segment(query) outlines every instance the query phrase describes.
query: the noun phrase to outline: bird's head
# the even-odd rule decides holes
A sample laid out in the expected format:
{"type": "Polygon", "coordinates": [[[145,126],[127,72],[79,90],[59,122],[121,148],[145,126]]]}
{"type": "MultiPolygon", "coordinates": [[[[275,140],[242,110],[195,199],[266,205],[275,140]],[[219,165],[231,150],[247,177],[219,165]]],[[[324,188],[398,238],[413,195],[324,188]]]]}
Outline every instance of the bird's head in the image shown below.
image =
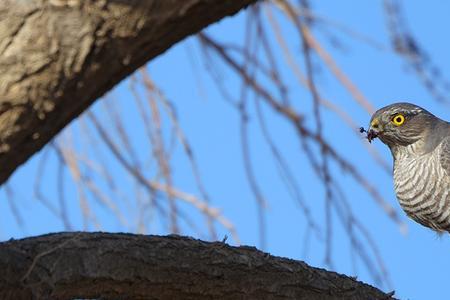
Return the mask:
{"type": "Polygon", "coordinates": [[[378,137],[384,144],[388,145],[391,149],[396,148],[399,146],[407,146],[416,142],[416,141],[423,140],[428,136],[428,133],[433,126],[442,121],[421,107],[408,103],[394,103],[378,110],[372,115],[367,133],[367,137],[369,142],[378,137]]]}

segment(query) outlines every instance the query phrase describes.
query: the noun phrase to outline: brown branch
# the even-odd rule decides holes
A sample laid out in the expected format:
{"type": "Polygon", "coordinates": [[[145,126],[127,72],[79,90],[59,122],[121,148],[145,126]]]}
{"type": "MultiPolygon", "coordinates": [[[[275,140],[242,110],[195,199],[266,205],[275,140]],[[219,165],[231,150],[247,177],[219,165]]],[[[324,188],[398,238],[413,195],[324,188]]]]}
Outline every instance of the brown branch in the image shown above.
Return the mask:
{"type": "Polygon", "coordinates": [[[165,237],[124,234],[90,233],[78,232],[74,233],[59,233],[0,243],[0,299],[68,299],[79,298],[126,299],[379,299],[392,299],[392,293],[386,294],[375,288],[343,275],[311,267],[303,262],[273,256],[251,247],[233,247],[220,242],[212,243],[174,235],[165,237]]]}
{"type": "Polygon", "coordinates": [[[210,206],[207,202],[196,197],[178,190],[174,187],[147,179],[141,171],[135,168],[126,160],[124,156],[119,150],[117,145],[113,141],[107,132],[100,124],[92,112],[88,112],[87,115],[89,119],[93,124],[98,133],[116,159],[124,168],[127,172],[135,178],[137,182],[138,182],[151,193],[155,191],[160,191],[168,194],[172,198],[178,199],[191,205],[204,214],[216,221],[229,231],[236,242],[239,243],[239,238],[235,229],[232,223],[222,216],[219,210],[210,206]]]}
{"type": "MultiPolygon", "coordinates": [[[[304,37],[309,45],[318,55],[324,62],[333,74],[350,93],[354,98],[358,104],[362,106],[369,114],[372,114],[375,110],[371,103],[350,79],[342,70],[337,64],[334,60],[332,56],[323,48],[306,27],[303,27],[303,31],[304,37]]],[[[279,6],[282,11],[286,11],[286,14],[292,19],[290,20],[295,20],[296,16],[295,11],[292,7],[287,1],[283,0],[275,0],[274,3],[279,6]]]]}
{"type": "MultiPolygon", "coordinates": [[[[190,163],[192,174],[196,183],[196,185],[201,195],[205,202],[210,203],[210,198],[202,181],[197,161],[194,155],[193,148],[189,142],[179,122],[174,106],[156,86],[151,78],[149,73],[142,69],[141,72],[142,81],[146,89],[147,93],[151,93],[154,94],[155,100],[161,104],[172,124],[175,136],[181,145],[186,156],[190,163]]],[[[214,220],[208,215],[206,219],[210,234],[213,239],[217,239],[217,234],[214,225],[214,220]]],[[[143,115],[144,122],[150,126],[150,121],[143,115]]],[[[170,155],[166,155],[168,160],[170,155]]],[[[141,110],[145,111],[143,106],[141,110]]]]}
{"type": "MultiPolygon", "coordinates": [[[[280,26],[274,17],[271,10],[267,5],[265,8],[265,13],[270,24],[274,32],[274,35],[281,49],[286,62],[286,66],[290,68],[294,76],[298,80],[300,84],[304,86],[310,90],[310,84],[306,77],[302,72],[298,64],[294,58],[294,54],[289,49],[286,41],[284,37],[281,33],[281,28],[280,26]]],[[[354,134],[358,134],[360,133],[354,129],[360,126],[346,111],[339,106],[335,104],[330,100],[320,97],[319,100],[324,107],[333,112],[349,127],[354,134]]],[[[369,153],[387,174],[391,174],[391,165],[383,159],[378,151],[367,143],[365,139],[360,139],[363,145],[369,153]]],[[[299,14],[302,12],[296,12],[299,14]]]]}
{"type": "Polygon", "coordinates": [[[232,15],[257,0],[234,1],[230,0],[168,0],[162,1],[154,0],[142,1],[138,0],[122,1],[118,0],[68,1],[22,1],[6,0],[0,2],[0,75],[0,166],[0,183],[5,182],[14,170],[48,142],[53,136],[97,99],[128,75],[149,60],[162,53],[177,42],[228,15],[232,15]]]}
{"type": "MultiPolygon", "coordinates": [[[[372,197],[383,209],[391,219],[399,225],[402,231],[405,230],[405,225],[400,219],[398,215],[392,206],[386,202],[374,186],[359,171],[359,170],[343,157],[337,153],[335,149],[325,140],[303,125],[303,115],[298,113],[290,106],[283,105],[278,101],[260,84],[251,78],[244,68],[231,58],[222,46],[214,41],[204,33],[200,33],[199,37],[206,45],[216,51],[231,68],[237,73],[244,78],[248,85],[252,87],[254,92],[258,95],[276,111],[289,120],[298,132],[300,136],[314,141],[322,147],[328,156],[332,158],[342,169],[350,174],[372,197]]],[[[308,155],[311,164],[318,165],[314,161],[313,155],[308,155]]],[[[314,169],[319,169],[316,165],[314,169]]]]}

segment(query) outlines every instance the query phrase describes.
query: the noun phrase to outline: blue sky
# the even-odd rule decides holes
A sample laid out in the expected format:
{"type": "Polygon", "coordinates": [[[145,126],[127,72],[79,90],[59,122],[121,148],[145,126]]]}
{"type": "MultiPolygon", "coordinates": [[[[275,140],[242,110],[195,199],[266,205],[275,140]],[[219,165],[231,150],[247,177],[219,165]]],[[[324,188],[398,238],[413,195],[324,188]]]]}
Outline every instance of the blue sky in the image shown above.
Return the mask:
{"type": "MultiPolygon", "coordinates": [[[[154,60],[147,67],[158,86],[175,105],[181,124],[194,150],[203,180],[213,202],[236,226],[243,244],[259,246],[256,203],[245,178],[239,131],[239,115],[221,96],[202,64],[197,40],[189,38],[154,60]]],[[[438,299],[446,295],[447,271],[450,267],[450,239],[446,236],[441,237],[408,219],[397,204],[392,186],[392,179],[368,154],[364,147],[365,140],[354,133],[355,129],[345,126],[332,112],[322,109],[324,124],[324,135],[340,154],[361,168],[362,172],[394,208],[408,228],[407,234],[402,233],[397,225],[389,219],[367,193],[347,175],[332,164],[333,174],[341,185],[354,214],[360,217],[376,242],[388,270],[391,286],[381,285],[382,290],[395,289],[398,297],[404,299],[438,299]]],[[[376,49],[346,36],[338,30],[328,29],[343,42],[343,49],[334,49],[319,30],[318,37],[345,72],[376,108],[398,101],[414,102],[428,109],[440,117],[450,120],[449,107],[436,102],[405,63],[390,50],[382,3],[378,1],[313,2],[314,12],[371,37],[383,46],[383,50],[376,49]]],[[[312,237],[305,248],[306,228],[304,217],[296,203],[290,199],[277,174],[277,169],[258,128],[255,116],[251,114],[250,133],[252,159],[258,179],[268,201],[265,213],[267,221],[267,246],[264,250],[275,255],[304,260],[312,266],[325,267],[323,243],[312,237]]],[[[62,223],[33,198],[32,185],[36,177],[37,167],[45,153],[43,149],[18,170],[7,184],[15,192],[12,201],[3,187],[1,206],[2,216],[0,223],[1,238],[20,237],[64,230],[62,223]],[[23,218],[23,227],[18,225],[12,213],[11,200],[23,218]]],[[[405,1],[405,18],[410,30],[448,78],[450,45],[445,35],[449,25],[448,14],[450,4],[442,1],[405,1]]],[[[270,131],[294,170],[304,198],[318,223],[324,223],[324,191],[308,164],[291,126],[265,108],[270,131]]],[[[351,275],[371,284],[377,284],[360,262],[354,262],[349,241],[342,227],[334,216],[332,257],[334,271],[351,275]]],[[[370,115],[357,105],[347,91],[326,71],[319,71],[316,81],[323,96],[345,110],[361,126],[367,126],[370,115]]],[[[124,81],[101,101],[115,101],[123,119],[133,133],[133,143],[145,153],[147,147],[142,139],[143,132],[135,122],[136,109],[130,103],[129,81],[124,81]]],[[[241,13],[236,17],[226,19],[208,29],[210,34],[220,40],[241,43],[244,37],[245,14],[241,13]]],[[[295,107],[307,114],[311,111],[310,97],[285,68],[282,72],[295,107]]],[[[187,160],[177,151],[173,160],[175,182],[181,189],[196,193],[187,160]]],[[[57,202],[58,195],[55,190],[56,159],[53,155],[48,161],[45,176],[41,174],[45,192],[52,201],[57,202]]],[[[68,206],[74,229],[82,229],[79,206],[75,200],[76,188],[68,182],[68,206]]],[[[121,231],[125,229],[109,213],[97,206],[92,205],[103,225],[102,230],[121,231]]],[[[240,80],[224,66],[219,64],[228,91],[235,96],[239,94],[240,80]]],[[[283,21],[282,25],[293,49],[301,49],[297,34],[283,21]]],[[[376,148],[391,165],[390,152],[378,140],[369,146],[376,148]]],[[[66,131],[79,132],[81,125],[75,121],[66,131]]],[[[79,149],[89,149],[90,144],[76,139],[79,149]]],[[[113,175],[120,179],[125,173],[117,168],[113,175]]],[[[102,104],[99,100],[92,111],[100,113],[102,104]]],[[[156,225],[151,233],[168,233],[156,225]]],[[[275,50],[281,63],[281,50],[275,50]]],[[[128,185],[128,179],[124,178],[124,185],[128,185]]],[[[198,214],[192,213],[194,218],[200,218],[198,214]]],[[[185,234],[194,234],[186,229],[185,234]]]]}

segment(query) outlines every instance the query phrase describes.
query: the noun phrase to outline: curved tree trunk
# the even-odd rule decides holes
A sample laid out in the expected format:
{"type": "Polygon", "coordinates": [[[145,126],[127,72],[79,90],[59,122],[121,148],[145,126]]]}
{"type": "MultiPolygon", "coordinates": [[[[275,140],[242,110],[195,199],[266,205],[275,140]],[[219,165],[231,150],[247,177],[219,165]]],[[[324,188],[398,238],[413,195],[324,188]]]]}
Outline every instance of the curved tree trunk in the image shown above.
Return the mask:
{"type": "Polygon", "coordinates": [[[311,267],[302,262],[273,256],[251,247],[233,247],[221,242],[207,242],[179,236],[148,236],[127,234],[83,233],[60,233],[31,238],[10,241],[0,244],[0,299],[50,299],[96,298],[109,299],[311,299],[394,299],[390,296],[377,289],[346,276],[311,267]]]}
{"type": "Polygon", "coordinates": [[[56,0],[1,0],[0,5],[0,166],[0,184],[6,180],[16,168],[42,147],[67,124],[97,99],[132,72],[179,41],[228,15],[232,15],[257,0],[56,0]]]}

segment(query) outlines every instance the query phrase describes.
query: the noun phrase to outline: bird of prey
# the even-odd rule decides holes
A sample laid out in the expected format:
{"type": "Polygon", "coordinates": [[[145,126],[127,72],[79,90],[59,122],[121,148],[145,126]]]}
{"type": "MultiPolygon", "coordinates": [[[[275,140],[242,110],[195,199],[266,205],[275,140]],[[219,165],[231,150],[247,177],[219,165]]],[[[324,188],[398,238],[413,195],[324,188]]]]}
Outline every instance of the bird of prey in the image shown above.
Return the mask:
{"type": "Polygon", "coordinates": [[[394,181],[394,186],[397,198],[401,206],[408,216],[417,222],[438,232],[450,232],[450,123],[442,120],[426,110],[416,105],[408,103],[395,103],[382,108],[375,112],[371,118],[369,127],[367,131],[367,138],[370,142],[377,137],[390,148],[394,161],[393,173],[394,181]]]}

